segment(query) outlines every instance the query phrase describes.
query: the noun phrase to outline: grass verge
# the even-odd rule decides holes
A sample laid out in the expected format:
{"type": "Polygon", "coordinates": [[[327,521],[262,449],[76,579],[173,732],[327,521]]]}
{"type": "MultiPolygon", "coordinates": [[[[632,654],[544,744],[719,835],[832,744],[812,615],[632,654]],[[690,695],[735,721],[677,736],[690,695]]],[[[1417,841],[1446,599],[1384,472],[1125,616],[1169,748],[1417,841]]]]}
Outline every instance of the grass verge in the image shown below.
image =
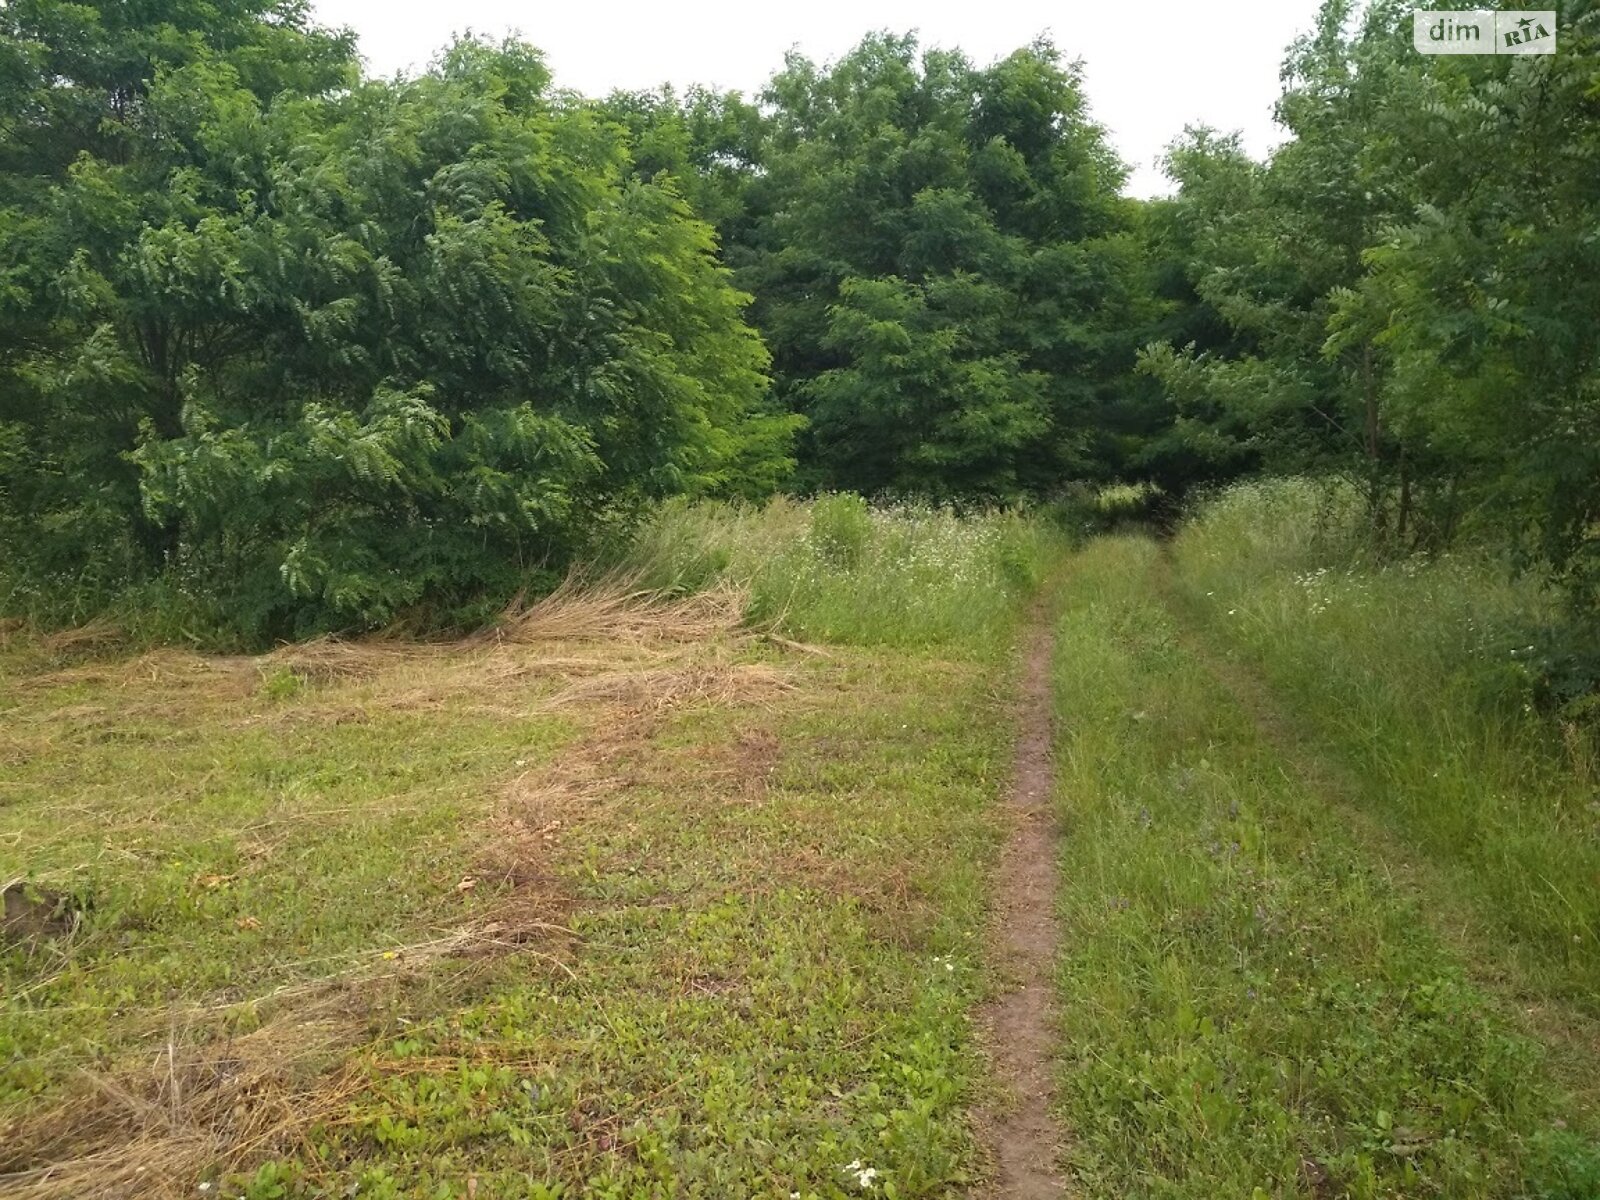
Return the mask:
{"type": "Polygon", "coordinates": [[[1058,769],[1064,816],[1061,994],[1066,1046],[1061,1078],[1063,1117],[1073,1132],[1072,1161],[1085,1194],[1167,1197],[1581,1197],[1600,1192],[1600,1160],[1584,1118],[1551,1081],[1545,1051],[1500,998],[1478,987],[1412,895],[1389,878],[1332,805],[1281,757],[1249,714],[1183,643],[1175,619],[1157,597],[1161,551],[1144,538],[1107,538],[1080,554],[1068,583],[1056,651],[1061,724],[1058,769]]]}
{"type": "Polygon", "coordinates": [[[915,647],[952,644],[991,654],[1005,650],[1021,600],[1036,588],[1064,550],[1065,536],[1047,520],[1011,510],[958,515],[950,510],[909,504],[875,508],[856,495],[833,493],[804,503],[779,498],[762,507],[682,502],[666,504],[626,551],[626,565],[648,585],[673,593],[698,590],[717,580],[748,592],[752,621],[777,625],[796,638],[851,645],[915,647]]]}
{"type": "Polygon", "coordinates": [[[1174,589],[1206,635],[1251,665],[1291,707],[1302,730],[1347,763],[1361,783],[1361,805],[1416,855],[1447,876],[1448,889],[1498,955],[1513,958],[1513,973],[1530,992],[1600,1017],[1600,775],[1588,734],[1545,718],[1530,701],[1527,632],[1552,620],[1551,602],[1528,581],[1513,579],[1505,565],[1467,555],[1370,565],[1361,561],[1355,514],[1339,509],[1338,492],[1302,481],[1236,488],[1203,509],[1173,543],[1174,589]]]}

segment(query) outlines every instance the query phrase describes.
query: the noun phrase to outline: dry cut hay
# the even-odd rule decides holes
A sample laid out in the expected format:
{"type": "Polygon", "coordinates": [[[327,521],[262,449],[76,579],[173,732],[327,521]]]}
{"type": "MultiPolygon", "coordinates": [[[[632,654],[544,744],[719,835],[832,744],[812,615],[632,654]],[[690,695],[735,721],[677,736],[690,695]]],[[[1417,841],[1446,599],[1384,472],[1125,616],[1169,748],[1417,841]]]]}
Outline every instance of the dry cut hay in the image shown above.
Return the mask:
{"type": "MultiPolygon", "coordinates": [[[[501,670],[513,669],[505,658],[470,658],[471,652],[558,643],[630,644],[643,647],[702,642],[740,631],[747,598],[738,588],[721,587],[685,598],[672,598],[639,586],[636,579],[618,575],[595,580],[572,574],[552,593],[528,606],[518,596],[490,627],[462,638],[445,641],[414,641],[384,633],[357,639],[327,637],[281,647],[257,660],[264,665],[282,666],[313,682],[337,682],[369,678],[388,670],[428,666],[444,658],[496,665],[501,670]]],[[[570,659],[572,664],[583,668],[594,660],[570,659]]]]}
{"type": "Polygon", "coordinates": [[[459,659],[473,651],[561,642],[627,644],[643,647],[700,642],[741,631],[747,596],[740,589],[727,585],[679,599],[641,586],[635,576],[615,575],[594,579],[574,572],[551,594],[528,606],[518,596],[490,627],[459,639],[417,641],[390,631],[354,638],[327,636],[285,645],[260,656],[213,656],[166,647],[118,662],[102,661],[126,637],[122,628],[104,619],[39,637],[38,645],[50,658],[101,659],[29,674],[13,682],[28,689],[44,689],[73,684],[120,686],[151,684],[176,686],[213,679],[227,680],[246,690],[267,671],[283,667],[311,683],[338,683],[364,680],[395,669],[424,668],[443,659],[459,659]]]}
{"type": "Polygon", "coordinates": [[[44,634],[38,640],[39,647],[54,656],[83,655],[99,653],[115,647],[126,639],[126,634],[123,628],[114,622],[104,618],[96,618],[82,625],[44,634]]]}
{"type": "Polygon", "coordinates": [[[652,712],[700,701],[721,704],[752,703],[795,688],[784,672],[763,664],[709,663],[609,673],[574,684],[551,698],[543,707],[551,709],[570,704],[614,704],[635,712],[652,712]]]}
{"type": "Polygon", "coordinates": [[[175,648],[161,648],[119,661],[93,661],[19,677],[12,683],[21,694],[79,685],[115,688],[121,690],[158,688],[181,689],[192,702],[192,685],[229,684],[228,693],[233,696],[247,695],[257,681],[254,660],[241,656],[207,656],[175,648]]]}
{"type": "Polygon", "coordinates": [[[670,598],[659,592],[639,587],[636,579],[620,575],[592,581],[573,574],[549,595],[527,608],[518,601],[508,608],[495,626],[478,637],[521,644],[558,641],[700,642],[734,631],[741,626],[748,596],[740,589],[727,584],[683,598],[670,598]]]}
{"type": "Polygon", "coordinates": [[[0,1127],[0,1193],[10,1200],[121,1200],[134,1197],[170,1200],[194,1196],[196,1180],[210,1173],[242,1170],[265,1158],[295,1153],[317,1125],[339,1116],[367,1083],[363,1065],[351,1053],[372,1038],[389,997],[427,965],[449,957],[471,972],[473,962],[518,952],[567,970],[561,948],[570,930],[542,919],[550,905],[523,892],[489,908],[472,926],[428,941],[377,953],[348,971],[237,1003],[170,1012],[165,1043],[154,1056],[111,1073],[82,1072],[81,1087],[68,1101],[33,1112],[0,1127]],[[246,1011],[270,1011],[270,1017],[245,1034],[221,1035],[216,1027],[246,1011]]]}
{"type": "Polygon", "coordinates": [[[453,648],[447,643],[409,642],[380,635],[351,640],[328,636],[282,646],[257,659],[263,668],[281,667],[311,682],[326,683],[362,679],[395,666],[435,659],[453,648]]]}
{"type": "Polygon", "coordinates": [[[140,1070],[113,1075],[82,1073],[83,1089],[63,1109],[48,1109],[15,1122],[0,1134],[0,1191],[11,1200],[193,1196],[196,1179],[210,1171],[266,1154],[292,1150],[311,1125],[335,1113],[358,1085],[349,1071],[329,1077],[327,1070],[358,1037],[364,1025],[349,998],[332,992],[317,1003],[300,1003],[291,1013],[243,1036],[194,1044],[183,1041],[191,1033],[176,1027],[164,1050],[140,1070]]]}
{"type": "MultiPolygon", "coordinates": [[[[10,684],[26,695],[75,685],[118,692],[114,705],[94,696],[80,712],[79,728],[116,723],[128,717],[181,721],[198,711],[248,702],[273,672],[286,671],[315,686],[372,685],[376,691],[353,699],[329,693],[266,712],[239,710],[237,721],[300,724],[365,719],[368,708],[414,711],[444,710],[499,715],[529,711],[526,684],[549,685],[562,705],[584,700],[668,704],[690,694],[731,697],[726,682],[715,686],[695,670],[668,670],[668,665],[702,658],[702,649],[764,636],[742,624],[746,595],[731,586],[684,598],[668,598],[622,576],[587,582],[575,576],[533,606],[511,605],[491,628],[450,641],[417,641],[386,633],[354,639],[327,637],[283,646],[260,656],[209,656],[167,647],[122,660],[99,658],[15,677],[10,684]]],[[[117,634],[112,626],[91,626],[57,635],[65,643],[99,644],[117,634]]],[[[58,722],[67,714],[58,708],[29,723],[58,722]]],[[[746,670],[747,683],[760,673],[746,670]]]]}

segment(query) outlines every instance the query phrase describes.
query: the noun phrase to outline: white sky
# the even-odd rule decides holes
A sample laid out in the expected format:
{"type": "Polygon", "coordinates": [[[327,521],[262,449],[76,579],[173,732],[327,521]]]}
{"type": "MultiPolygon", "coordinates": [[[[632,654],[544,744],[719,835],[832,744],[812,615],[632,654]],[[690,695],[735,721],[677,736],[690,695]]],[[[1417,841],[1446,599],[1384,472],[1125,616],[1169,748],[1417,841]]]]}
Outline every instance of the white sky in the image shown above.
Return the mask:
{"type": "Polygon", "coordinates": [[[558,85],[598,96],[614,89],[699,83],[754,93],[780,65],[784,52],[794,46],[818,62],[837,58],[870,30],[919,31],[923,45],[959,46],[981,65],[1047,32],[1067,58],[1082,57],[1092,110],[1133,172],[1128,191],[1144,197],[1168,191],[1154,160],[1188,122],[1243,132],[1246,149],[1260,157],[1282,137],[1271,118],[1284,49],[1311,24],[1318,0],[1235,0],[1206,7],[1187,0],[1094,3],[1090,0],[800,0],[592,0],[542,4],[527,0],[313,0],[322,23],[355,28],[370,71],[382,75],[421,68],[457,32],[469,30],[497,38],[512,31],[544,50],[558,85]]]}

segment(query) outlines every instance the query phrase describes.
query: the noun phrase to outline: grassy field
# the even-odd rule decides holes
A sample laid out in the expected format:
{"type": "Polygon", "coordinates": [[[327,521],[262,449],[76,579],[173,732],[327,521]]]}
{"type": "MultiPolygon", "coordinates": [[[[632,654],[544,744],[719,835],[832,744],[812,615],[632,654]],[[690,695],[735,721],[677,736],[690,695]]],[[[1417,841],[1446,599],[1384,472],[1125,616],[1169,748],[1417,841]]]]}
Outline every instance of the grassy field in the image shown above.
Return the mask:
{"type": "Polygon", "coordinates": [[[345,1196],[950,1195],[984,1170],[965,1112],[982,1087],[966,1013],[985,987],[979,942],[1009,748],[1009,645],[1027,590],[1051,551],[1051,536],[999,519],[962,525],[929,511],[878,516],[783,504],[767,511],[678,511],[718,563],[678,602],[591,588],[562,594],[465,644],[319,643],[243,660],[162,651],[130,656],[93,639],[11,638],[0,667],[0,877],[27,879],[42,921],[72,915],[72,934],[12,939],[0,961],[0,1192],[8,1196],[195,1195],[197,1183],[250,1197],[345,1196]],[[875,589],[820,584],[801,568],[827,555],[875,589]],[[758,581],[739,569],[787,543],[794,580],[767,563],[758,581]]]}
{"type": "Polygon", "coordinates": [[[980,1005],[1006,987],[993,936],[1025,612],[1053,613],[1059,839],[1056,1106],[1074,1196],[1116,1198],[1587,1200],[1600,1194],[1600,962],[1596,956],[1600,823],[1585,732],[1538,710],[1524,631],[1551,620],[1546,600],[1485,559],[1369,563],[1338,490],[1296,483],[1235,489],[1203,506],[1169,543],[1121,532],[1075,550],[1039,517],[870,507],[848,495],[751,507],[671,504],[593,577],[462,641],[315,641],[248,658],[140,648],[108,626],[49,636],[12,628],[0,650],[0,870],[9,919],[0,962],[0,1196],[41,1200],[110,1196],[292,1198],[940,1197],[990,1194],[1004,1088],[974,1029],[980,1005]]]}
{"type": "Polygon", "coordinates": [[[1473,955],[1494,962],[1530,1002],[1573,1009],[1571,1025],[1600,1021],[1600,778],[1593,730],[1537,710],[1535,699],[1539,631],[1555,620],[1554,604],[1529,581],[1514,579],[1504,563],[1464,553],[1366,567],[1338,541],[1353,522],[1336,520],[1324,539],[1294,533],[1317,528],[1315,507],[1327,508],[1329,491],[1304,484],[1239,488],[1203,511],[1175,541],[1173,580],[1181,606],[1211,642],[1250,666],[1283,702],[1300,741],[1329,750],[1348,770],[1361,808],[1436,877],[1435,895],[1474,936],[1473,955]]]}
{"type": "MultiPolygon", "coordinates": [[[[1058,976],[1066,1039],[1060,1072],[1063,1121],[1074,1137],[1070,1153],[1085,1195],[1172,1197],[1587,1197],[1600,1193],[1593,1115],[1554,1082],[1550,1056],[1512,999],[1481,983],[1425,896],[1391,873],[1373,845],[1352,831],[1352,815],[1302,758],[1287,756],[1162,600],[1171,568],[1162,549],[1146,538],[1104,538],[1076,559],[1068,580],[1058,643],[1061,809],[1068,832],[1062,851],[1063,959],[1058,976]]],[[[1179,543],[1179,572],[1194,547],[1179,543]]]]}

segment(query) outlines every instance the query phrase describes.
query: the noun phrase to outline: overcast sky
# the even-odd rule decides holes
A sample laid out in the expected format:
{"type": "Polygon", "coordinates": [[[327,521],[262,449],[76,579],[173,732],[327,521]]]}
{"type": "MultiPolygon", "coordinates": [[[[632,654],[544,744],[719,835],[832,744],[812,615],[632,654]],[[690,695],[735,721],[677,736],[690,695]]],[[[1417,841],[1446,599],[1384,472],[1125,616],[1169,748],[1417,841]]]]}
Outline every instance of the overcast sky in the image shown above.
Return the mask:
{"type": "Polygon", "coordinates": [[[527,0],[314,0],[321,21],[355,28],[370,71],[383,75],[419,69],[457,32],[469,30],[497,37],[514,31],[545,51],[558,84],[597,96],[613,89],[698,83],[755,92],[792,47],[821,62],[838,57],[870,30],[919,31],[924,45],[959,46],[981,65],[1046,33],[1068,57],[1083,58],[1092,110],[1134,172],[1128,190],[1145,197],[1169,190],[1154,161],[1187,122],[1244,132],[1246,148],[1260,156],[1280,140],[1271,115],[1284,48],[1311,23],[1318,0],[1231,0],[1208,7],[1185,0],[1089,3],[1084,0],[855,0],[679,0],[595,0],[540,4],[527,0]]]}

